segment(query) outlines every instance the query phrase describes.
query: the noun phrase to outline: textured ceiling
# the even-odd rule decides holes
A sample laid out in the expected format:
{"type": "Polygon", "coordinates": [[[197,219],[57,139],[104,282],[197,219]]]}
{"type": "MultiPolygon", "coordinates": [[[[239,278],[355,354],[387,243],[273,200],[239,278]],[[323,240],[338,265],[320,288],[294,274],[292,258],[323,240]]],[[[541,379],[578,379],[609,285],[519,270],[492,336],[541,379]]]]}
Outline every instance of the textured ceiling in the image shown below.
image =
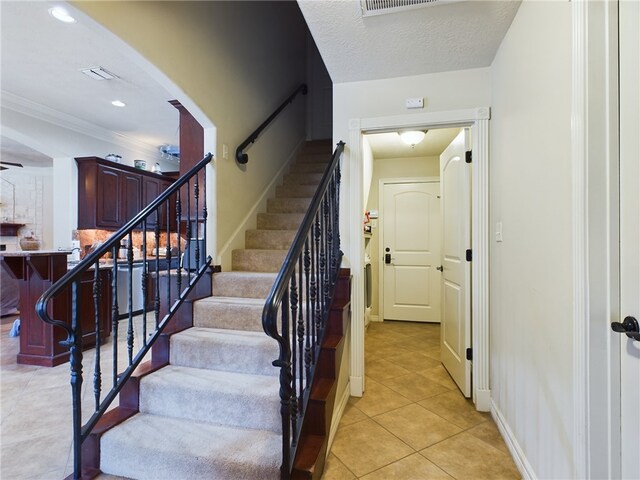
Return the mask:
{"type": "Polygon", "coordinates": [[[91,26],[81,18],[75,24],[63,24],[49,15],[48,10],[55,3],[38,1],[0,1],[1,27],[1,86],[2,91],[56,111],[155,148],[164,143],[178,143],[178,111],[167,101],[172,99],[169,93],[111,42],[105,34],[91,26]],[[120,77],[114,80],[95,81],[81,73],[81,69],[100,66],[120,77]],[[113,107],[110,102],[117,99],[127,103],[125,108],[113,107]]]}
{"type": "Polygon", "coordinates": [[[423,141],[413,147],[404,143],[397,132],[367,134],[366,138],[372,150],[374,159],[399,158],[439,156],[460,131],[460,127],[452,128],[432,129],[428,130],[423,141]]]}
{"type": "Polygon", "coordinates": [[[363,18],[359,0],[297,0],[331,77],[336,83],[406,76],[489,66],[520,5],[518,0],[474,1],[428,6],[395,13],[367,17],[363,18]]]}

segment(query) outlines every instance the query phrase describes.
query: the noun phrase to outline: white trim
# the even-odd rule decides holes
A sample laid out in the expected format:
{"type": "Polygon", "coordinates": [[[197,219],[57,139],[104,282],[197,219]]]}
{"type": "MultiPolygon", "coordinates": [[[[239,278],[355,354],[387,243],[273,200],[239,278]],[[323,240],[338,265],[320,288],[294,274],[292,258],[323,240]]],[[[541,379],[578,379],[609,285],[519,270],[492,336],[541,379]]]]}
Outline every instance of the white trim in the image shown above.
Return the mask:
{"type": "Polygon", "coordinates": [[[245,247],[245,232],[250,229],[255,228],[257,215],[260,212],[266,211],[266,205],[267,199],[273,197],[277,185],[281,181],[285,171],[288,171],[300,152],[305,142],[303,137],[295,147],[285,162],[272,178],[260,197],[256,201],[227,241],[221,248],[216,258],[216,263],[223,266],[223,270],[231,270],[231,260],[232,250],[245,247]]]}
{"type": "Polygon", "coordinates": [[[573,275],[573,324],[572,331],[574,335],[573,366],[574,428],[572,433],[574,449],[574,477],[579,478],[588,478],[587,456],[589,449],[589,439],[586,425],[588,406],[588,360],[586,356],[588,349],[588,333],[586,320],[589,312],[588,298],[587,195],[586,134],[586,78],[587,74],[586,55],[586,4],[582,1],[573,1],[572,6],[572,136],[572,233],[573,275]]]}
{"type": "Polygon", "coordinates": [[[529,462],[524,452],[520,446],[514,434],[509,427],[503,415],[494,402],[490,400],[491,415],[494,420],[517,467],[523,478],[524,479],[536,479],[537,477],[532,466],[529,462]]]}
{"type": "Polygon", "coordinates": [[[361,141],[363,132],[369,132],[397,127],[428,126],[432,128],[443,126],[472,126],[474,152],[473,169],[475,180],[472,194],[473,198],[472,225],[473,270],[482,269],[472,274],[472,313],[474,320],[474,334],[473,345],[475,358],[473,364],[473,396],[477,409],[484,411],[489,409],[486,399],[490,394],[489,367],[489,287],[488,283],[489,253],[489,183],[489,129],[490,107],[438,112],[431,112],[349,120],[349,142],[345,151],[345,163],[349,165],[349,178],[342,187],[341,198],[349,198],[349,203],[341,213],[348,219],[354,219],[343,224],[349,226],[349,250],[347,254],[353,276],[352,293],[351,385],[352,395],[360,397],[362,393],[355,381],[364,381],[364,311],[362,307],[364,302],[361,277],[364,254],[364,239],[361,223],[363,209],[361,192],[363,187],[361,141]]]}
{"type": "Polygon", "coordinates": [[[342,396],[339,400],[338,404],[334,408],[328,440],[326,454],[327,458],[330,453],[331,447],[341,419],[350,397],[350,386],[351,385],[347,384],[342,396]]]}
{"type": "MultiPolygon", "coordinates": [[[[440,183],[440,176],[431,176],[429,177],[401,177],[379,178],[378,198],[378,207],[380,212],[384,212],[384,194],[383,190],[385,185],[389,185],[407,183],[440,183]]],[[[378,309],[379,315],[384,322],[384,268],[383,268],[379,268],[378,279],[378,309]]],[[[384,245],[383,222],[380,222],[379,227],[379,245],[384,245]]],[[[384,265],[379,264],[380,267],[384,265]]]]}

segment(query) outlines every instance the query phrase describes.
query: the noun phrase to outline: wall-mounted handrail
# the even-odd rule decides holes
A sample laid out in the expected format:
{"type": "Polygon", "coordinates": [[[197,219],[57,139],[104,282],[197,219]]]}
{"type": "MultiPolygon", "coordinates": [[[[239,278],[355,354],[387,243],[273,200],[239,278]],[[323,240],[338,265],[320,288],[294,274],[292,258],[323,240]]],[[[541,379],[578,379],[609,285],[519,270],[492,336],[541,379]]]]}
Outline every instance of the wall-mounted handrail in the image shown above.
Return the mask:
{"type": "Polygon", "coordinates": [[[282,425],[282,452],[281,479],[289,479],[291,474],[315,372],[316,365],[329,313],[329,309],[338,275],[342,256],[340,248],[339,219],[340,160],[345,143],[339,142],[302,222],[264,306],[261,323],[265,332],[279,343],[279,357],[272,364],[280,369],[280,390],[282,425]]]}
{"type": "Polygon", "coordinates": [[[206,200],[206,166],[212,159],[210,152],[192,168],[178,179],[157,198],[49,288],[36,303],[36,312],[44,322],[64,330],[68,337],[59,343],[69,349],[70,372],[72,392],[72,421],[74,468],[73,479],[80,479],[82,474],[82,445],[134,372],[202,276],[209,270],[211,259],[202,248],[206,248],[207,213],[206,200]],[[95,359],[93,363],[93,388],[95,403],[92,416],[82,425],[83,341],[83,322],[93,321],[95,328],[95,359]],[[133,305],[134,260],[133,231],[141,231],[141,283],[135,287],[141,289],[141,316],[134,320],[133,305]],[[85,273],[94,271],[92,283],[94,318],[81,317],[79,289],[85,273]],[[70,317],[68,322],[50,317],[49,302],[59,295],[64,295],[71,289],[70,317]],[[118,341],[119,309],[127,306],[127,326],[123,336],[126,343],[126,359],[119,358],[118,341]],[[110,321],[112,333],[112,358],[101,356],[100,347],[109,332],[101,332],[101,325],[110,321]],[[119,305],[118,294],[124,285],[117,286],[120,275],[128,285],[127,305],[119,305]],[[110,284],[103,285],[99,271],[104,268],[112,269],[110,284]],[[184,239],[195,252],[189,251],[183,262],[179,262],[184,239]],[[99,262],[108,252],[113,258],[113,266],[106,267],[99,262]],[[120,247],[126,239],[126,260],[117,261],[120,247]],[[103,388],[102,373],[112,376],[112,386],[103,388]],[[148,233],[155,244],[154,252],[148,259],[148,233]],[[105,299],[111,293],[110,314],[104,314],[101,307],[109,304],[105,299]],[[161,298],[159,286],[165,278],[166,290],[161,298]],[[155,282],[155,292],[147,292],[147,284],[155,282]],[[110,362],[110,368],[102,368],[102,362],[110,362]],[[124,363],[124,369],[120,371],[119,362],[124,363]],[[203,231],[202,242],[197,233],[203,231]],[[167,226],[161,229],[161,221],[167,226]],[[162,261],[167,265],[160,269],[162,261]]]}
{"type": "Polygon", "coordinates": [[[240,164],[246,164],[248,161],[248,154],[243,152],[250,144],[254,143],[262,132],[284,109],[288,104],[292,103],[296,96],[300,93],[307,95],[307,84],[301,84],[254,132],[243,142],[237,147],[235,157],[236,155],[236,161],[240,164]]]}

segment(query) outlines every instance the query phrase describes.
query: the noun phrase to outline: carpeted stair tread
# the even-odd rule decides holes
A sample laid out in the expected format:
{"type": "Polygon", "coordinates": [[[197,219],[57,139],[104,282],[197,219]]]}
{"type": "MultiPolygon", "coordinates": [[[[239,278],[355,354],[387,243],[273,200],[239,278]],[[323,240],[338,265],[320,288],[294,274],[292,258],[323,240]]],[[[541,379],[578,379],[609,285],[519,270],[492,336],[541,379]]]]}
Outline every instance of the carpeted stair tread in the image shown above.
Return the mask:
{"type": "Polygon", "coordinates": [[[194,327],[240,330],[263,332],[262,321],[262,312],[264,307],[266,295],[263,299],[255,298],[228,297],[211,296],[194,302],[194,327]]]}
{"type": "Polygon", "coordinates": [[[280,213],[275,214],[271,213],[259,213],[257,217],[257,229],[278,230],[297,230],[304,219],[304,214],[280,213]]]}
{"type": "Polygon", "coordinates": [[[283,249],[288,250],[290,247],[297,232],[296,230],[276,230],[257,229],[253,230],[247,230],[245,233],[245,249],[274,249],[279,250],[283,249]]]}
{"type": "Polygon", "coordinates": [[[323,156],[320,158],[324,158],[324,161],[320,162],[299,162],[292,166],[290,173],[324,173],[327,167],[329,158],[328,156],[323,156]]]}
{"type": "Polygon", "coordinates": [[[232,270],[236,271],[271,272],[278,272],[282,266],[288,250],[284,249],[280,250],[258,249],[240,249],[232,251],[232,270]]]}
{"type": "Polygon", "coordinates": [[[261,375],[279,375],[279,370],[272,366],[272,362],[280,355],[277,342],[262,332],[193,327],[171,336],[170,341],[170,363],[174,365],[198,368],[204,368],[261,375]]]}
{"type": "Polygon", "coordinates": [[[285,175],[283,179],[283,184],[288,184],[311,185],[309,184],[318,185],[322,178],[322,173],[291,173],[285,175]]]}
{"type": "Polygon", "coordinates": [[[307,197],[312,198],[315,194],[317,190],[317,185],[295,185],[282,185],[276,187],[276,197],[281,198],[296,198],[307,197]]]}
{"type": "Polygon", "coordinates": [[[153,374],[142,378],[140,386],[140,412],[206,422],[213,424],[259,429],[280,432],[283,423],[280,415],[279,381],[277,376],[243,374],[239,373],[168,365],[153,374]]]}
{"type": "Polygon", "coordinates": [[[173,479],[179,480],[206,479],[280,479],[280,472],[282,440],[279,433],[261,430],[243,429],[209,424],[202,422],[145,414],[138,414],[103,435],[101,442],[101,470],[105,473],[144,480],[173,479]]]}
{"type": "Polygon", "coordinates": [[[288,198],[279,198],[271,198],[267,200],[267,213],[300,213],[304,214],[308,209],[312,199],[308,197],[288,198]]]}
{"type": "Polygon", "coordinates": [[[266,298],[275,281],[277,274],[275,273],[231,271],[215,273],[212,277],[212,294],[216,297],[232,297],[255,298],[267,299],[266,298]]]}

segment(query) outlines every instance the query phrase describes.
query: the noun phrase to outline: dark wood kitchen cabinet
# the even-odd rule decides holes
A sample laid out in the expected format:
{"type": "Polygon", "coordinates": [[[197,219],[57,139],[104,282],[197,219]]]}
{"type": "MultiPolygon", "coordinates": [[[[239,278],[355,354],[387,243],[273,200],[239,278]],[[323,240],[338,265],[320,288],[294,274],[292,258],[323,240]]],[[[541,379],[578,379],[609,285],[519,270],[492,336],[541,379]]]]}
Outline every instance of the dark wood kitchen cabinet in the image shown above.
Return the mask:
{"type": "MultiPolygon", "coordinates": [[[[76,159],[78,167],[78,229],[92,229],[96,228],[114,230],[121,227],[155,199],[172,184],[173,180],[164,176],[107,161],[97,157],[81,157],[76,159]]],[[[161,217],[160,222],[161,229],[166,229],[166,212],[167,206],[163,205],[160,210],[161,217]]],[[[148,229],[154,228],[158,220],[156,212],[149,217],[147,224],[148,229]]],[[[175,219],[170,225],[175,228],[175,219]]]]}

